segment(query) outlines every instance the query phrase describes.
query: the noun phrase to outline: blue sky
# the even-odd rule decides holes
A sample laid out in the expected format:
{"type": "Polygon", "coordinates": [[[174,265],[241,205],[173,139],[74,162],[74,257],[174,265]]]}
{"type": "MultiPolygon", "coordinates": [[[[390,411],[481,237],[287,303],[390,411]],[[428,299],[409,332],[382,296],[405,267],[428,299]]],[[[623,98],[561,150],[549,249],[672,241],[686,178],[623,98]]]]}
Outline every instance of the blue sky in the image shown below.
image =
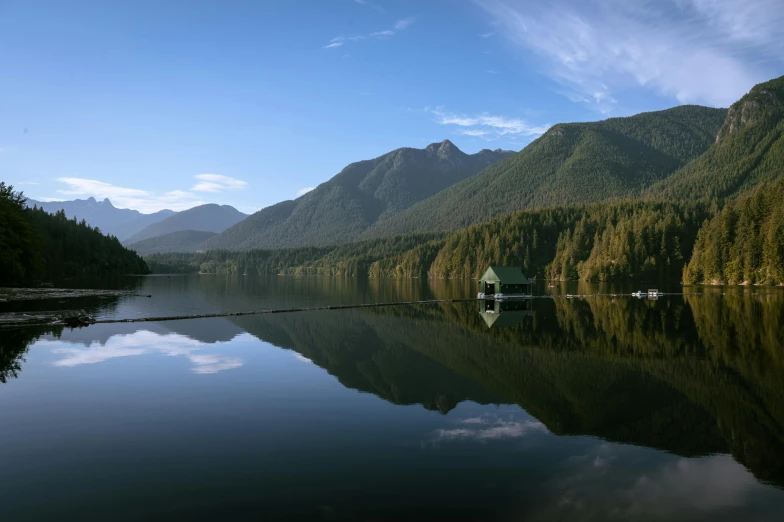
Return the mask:
{"type": "Polygon", "coordinates": [[[784,74],[784,0],[555,0],[546,2],[521,0],[341,0],[228,2],[187,0],[141,1],[0,0],[0,177],[36,199],[110,198],[116,205],[149,212],[165,208],[181,210],[203,202],[227,203],[247,212],[290,198],[332,177],[351,162],[374,157],[402,146],[420,147],[448,138],[467,153],[497,147],[519,150],[554,123],[602,119],[689,103],[726,107],[755,84],[784,74]]]}

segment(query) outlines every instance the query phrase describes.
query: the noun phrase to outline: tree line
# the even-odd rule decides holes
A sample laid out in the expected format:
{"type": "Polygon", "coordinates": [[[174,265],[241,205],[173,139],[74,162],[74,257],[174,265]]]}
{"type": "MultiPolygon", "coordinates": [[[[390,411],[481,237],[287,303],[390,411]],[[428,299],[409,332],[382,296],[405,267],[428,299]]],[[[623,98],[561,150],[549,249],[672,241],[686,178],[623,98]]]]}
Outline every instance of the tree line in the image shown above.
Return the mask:
{"type": "Polygon", "coordinates": [[[27,208],[23,193],[14,190],[12,186],[0,181],[0,284],[5,285],[31,284],[41,280],[56,281],[71,277],[128,274],[145,274],[150,272],[146,262],[134,252],[123,247],[116,237],[103,235],[99,229],[91,227],[84,220],[68,219],[62,210],[52,215],[39,208],[27,208]]]}

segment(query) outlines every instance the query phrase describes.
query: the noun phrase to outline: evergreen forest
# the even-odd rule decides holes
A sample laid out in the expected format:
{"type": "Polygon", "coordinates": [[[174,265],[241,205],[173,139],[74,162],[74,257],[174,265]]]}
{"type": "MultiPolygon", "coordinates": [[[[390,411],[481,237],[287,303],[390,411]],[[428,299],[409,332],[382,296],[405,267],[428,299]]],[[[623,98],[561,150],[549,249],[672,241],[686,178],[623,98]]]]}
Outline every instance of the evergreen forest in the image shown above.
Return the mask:
{"type": "Polygon", "coordinates": [[[89,226],[84,220],[77,222],[76,218],[68,219],[62,210],[52,215],[39,208],[28,208],[23,194],[0,181],[0,285],[27,285],[42,281],[60,281],[66,278],[127,274],[145,274],[150,272],[145,261],[133,251],[124,248],[116,237],[103,235],[99,229],[89,226]]]}

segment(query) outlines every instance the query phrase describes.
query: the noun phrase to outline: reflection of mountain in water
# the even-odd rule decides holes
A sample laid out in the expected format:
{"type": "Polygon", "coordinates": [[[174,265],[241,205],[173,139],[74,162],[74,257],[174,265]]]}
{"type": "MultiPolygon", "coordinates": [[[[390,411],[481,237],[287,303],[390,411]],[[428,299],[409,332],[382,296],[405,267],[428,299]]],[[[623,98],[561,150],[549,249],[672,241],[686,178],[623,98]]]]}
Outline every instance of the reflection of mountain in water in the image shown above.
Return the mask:
{"type": "Polygon", "coordinates": [[[236,318],[235,322],[254,336],[281,347],[293,349],[335,375],[344,385],[372,393],[397,404],[419,403],[445,412],[461,401],[517,403],[556,433],[594,435],[608,440],[657,448],[687,456],[730,452],[760,478],[784,484],[784,387],[780,382],[784,360],[779,338],[784,338],[784,321],[772,321],[784,312],[784,299],[743,296],[692,296],[686,300],[664,299],[654,302],[625,299],[539,300],[534,304],[536,314],[516,326],[489,330],[476,304],[429,306],[236,318]]]}
{"type": "MultiPolygon", "coordinates": [[[[613,441],[657,448],[686,456],[728,452],[752,470],[758,478],[784,484],[784,346],[784,296],[708,296],[660,299],[654,302],[625,299],[543,299],[533,302],[534,314],[507,328],[490,328],[475,303],[249,316],[228,319],[143,325],[161,334],[175,332],[209,342],[229,339],[243,330],[264,341],[298,352],[337,377],[344,386],[375,394],[394,404],[420,404],[446,413],[464,399],[482,403],[511,403],[520,405],[557,434],[593,435],[613,441]]],[[[18,371],[23,349],[36,335],[19,336],[16,356],[6,348],[6,336],[0,355],[6,377],[18,371]]],[[[64,335],[72,341],[83,335],[84,342],[119,333],[119,327],[137,330],[131,325],[111,325],[105,332],[94,327],[64,335]]],[[[501,310],[500,317],[515,310],[501,310]]]]}

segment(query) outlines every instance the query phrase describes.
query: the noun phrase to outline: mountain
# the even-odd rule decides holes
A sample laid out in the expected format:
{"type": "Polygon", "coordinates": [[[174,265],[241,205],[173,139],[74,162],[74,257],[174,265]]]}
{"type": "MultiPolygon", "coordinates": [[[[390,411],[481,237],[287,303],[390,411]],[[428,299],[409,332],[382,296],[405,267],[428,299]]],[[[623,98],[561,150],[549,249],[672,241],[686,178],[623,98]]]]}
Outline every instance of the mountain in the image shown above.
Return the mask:
{"type": "Polygon", "coordinates": [[[147,255],[155,253],[186,252],[191,252],[197,250],[198,245],[204,241],[216,235],[216,232],[189,230],[185,230],[146,239],[126,245],[128,249],[136,251],[140,255],[147,255]]]}
{"type": "Polygon", "coordinates": [[[143,229],[125,240],[124,243],[129,245],[147,239],[182,231],[198,231],[219,233],[245,219],[247,215],[228,205],[204,204],[172,215],[143,229]]]}
{"type": "Polygon", "coordinates": [[[645,195],[652,199],[687,199],[729,197],[748,191],[761,182],[773,181],[784,174],[784,76],[756,86],[730,108],[719,131],[714,144],[706,152],[669,178],[651,187],[645,195]]]}
{"type": "Polygon", "coordinates": [[[176,212],[169,210],[164,210],[151,214],[143,214],[136,210],[115,208],[108,198],[100,202],[91,197],[85,200],[80,199],[64,201],[41,202],[30,199],[26,200],[29,207],[38,206],[48,213],[53,214],[62,209],[70,220],[75,217],[80,221],[84,219],[90,226],[99,228],[105,235],[113,235],[122,241],[152,224],[172,216],[176,212]]]}
{"type": "Polygon", "coordinates": [[[635,197],[654,183],[667,177],[707,150],[715,141],[728,113],[726,109],[716,109],[697,106],[682,106],[662,111],[644,113],[629,117],[608,119],[600,122],[557,124],[517,154],[494,164],[480,173],[412,206],[400,214],[374,224],[362,236],[373,237],[428,230],[451,230],[486,220],[494,216],[526,208],[594,202],[606,199],[635,197]]]}
{"type": "Polygon", "coordinates": [[[293,246],[334,244],[355,240],[374,224],[394,216],[418,202],[454,184],[472,176],[486,167],[514,153],[510,151],[496,150],[484,150],[472,155],[465,154],[449,141],[434,143],[424,149],[400,148],[374,159],[352,163],[331,179],[310,192],[293,201],[285,201],[263,209],[217,236],[203,243],[202,248],[223,249],[276,248],[293,246]]]}

